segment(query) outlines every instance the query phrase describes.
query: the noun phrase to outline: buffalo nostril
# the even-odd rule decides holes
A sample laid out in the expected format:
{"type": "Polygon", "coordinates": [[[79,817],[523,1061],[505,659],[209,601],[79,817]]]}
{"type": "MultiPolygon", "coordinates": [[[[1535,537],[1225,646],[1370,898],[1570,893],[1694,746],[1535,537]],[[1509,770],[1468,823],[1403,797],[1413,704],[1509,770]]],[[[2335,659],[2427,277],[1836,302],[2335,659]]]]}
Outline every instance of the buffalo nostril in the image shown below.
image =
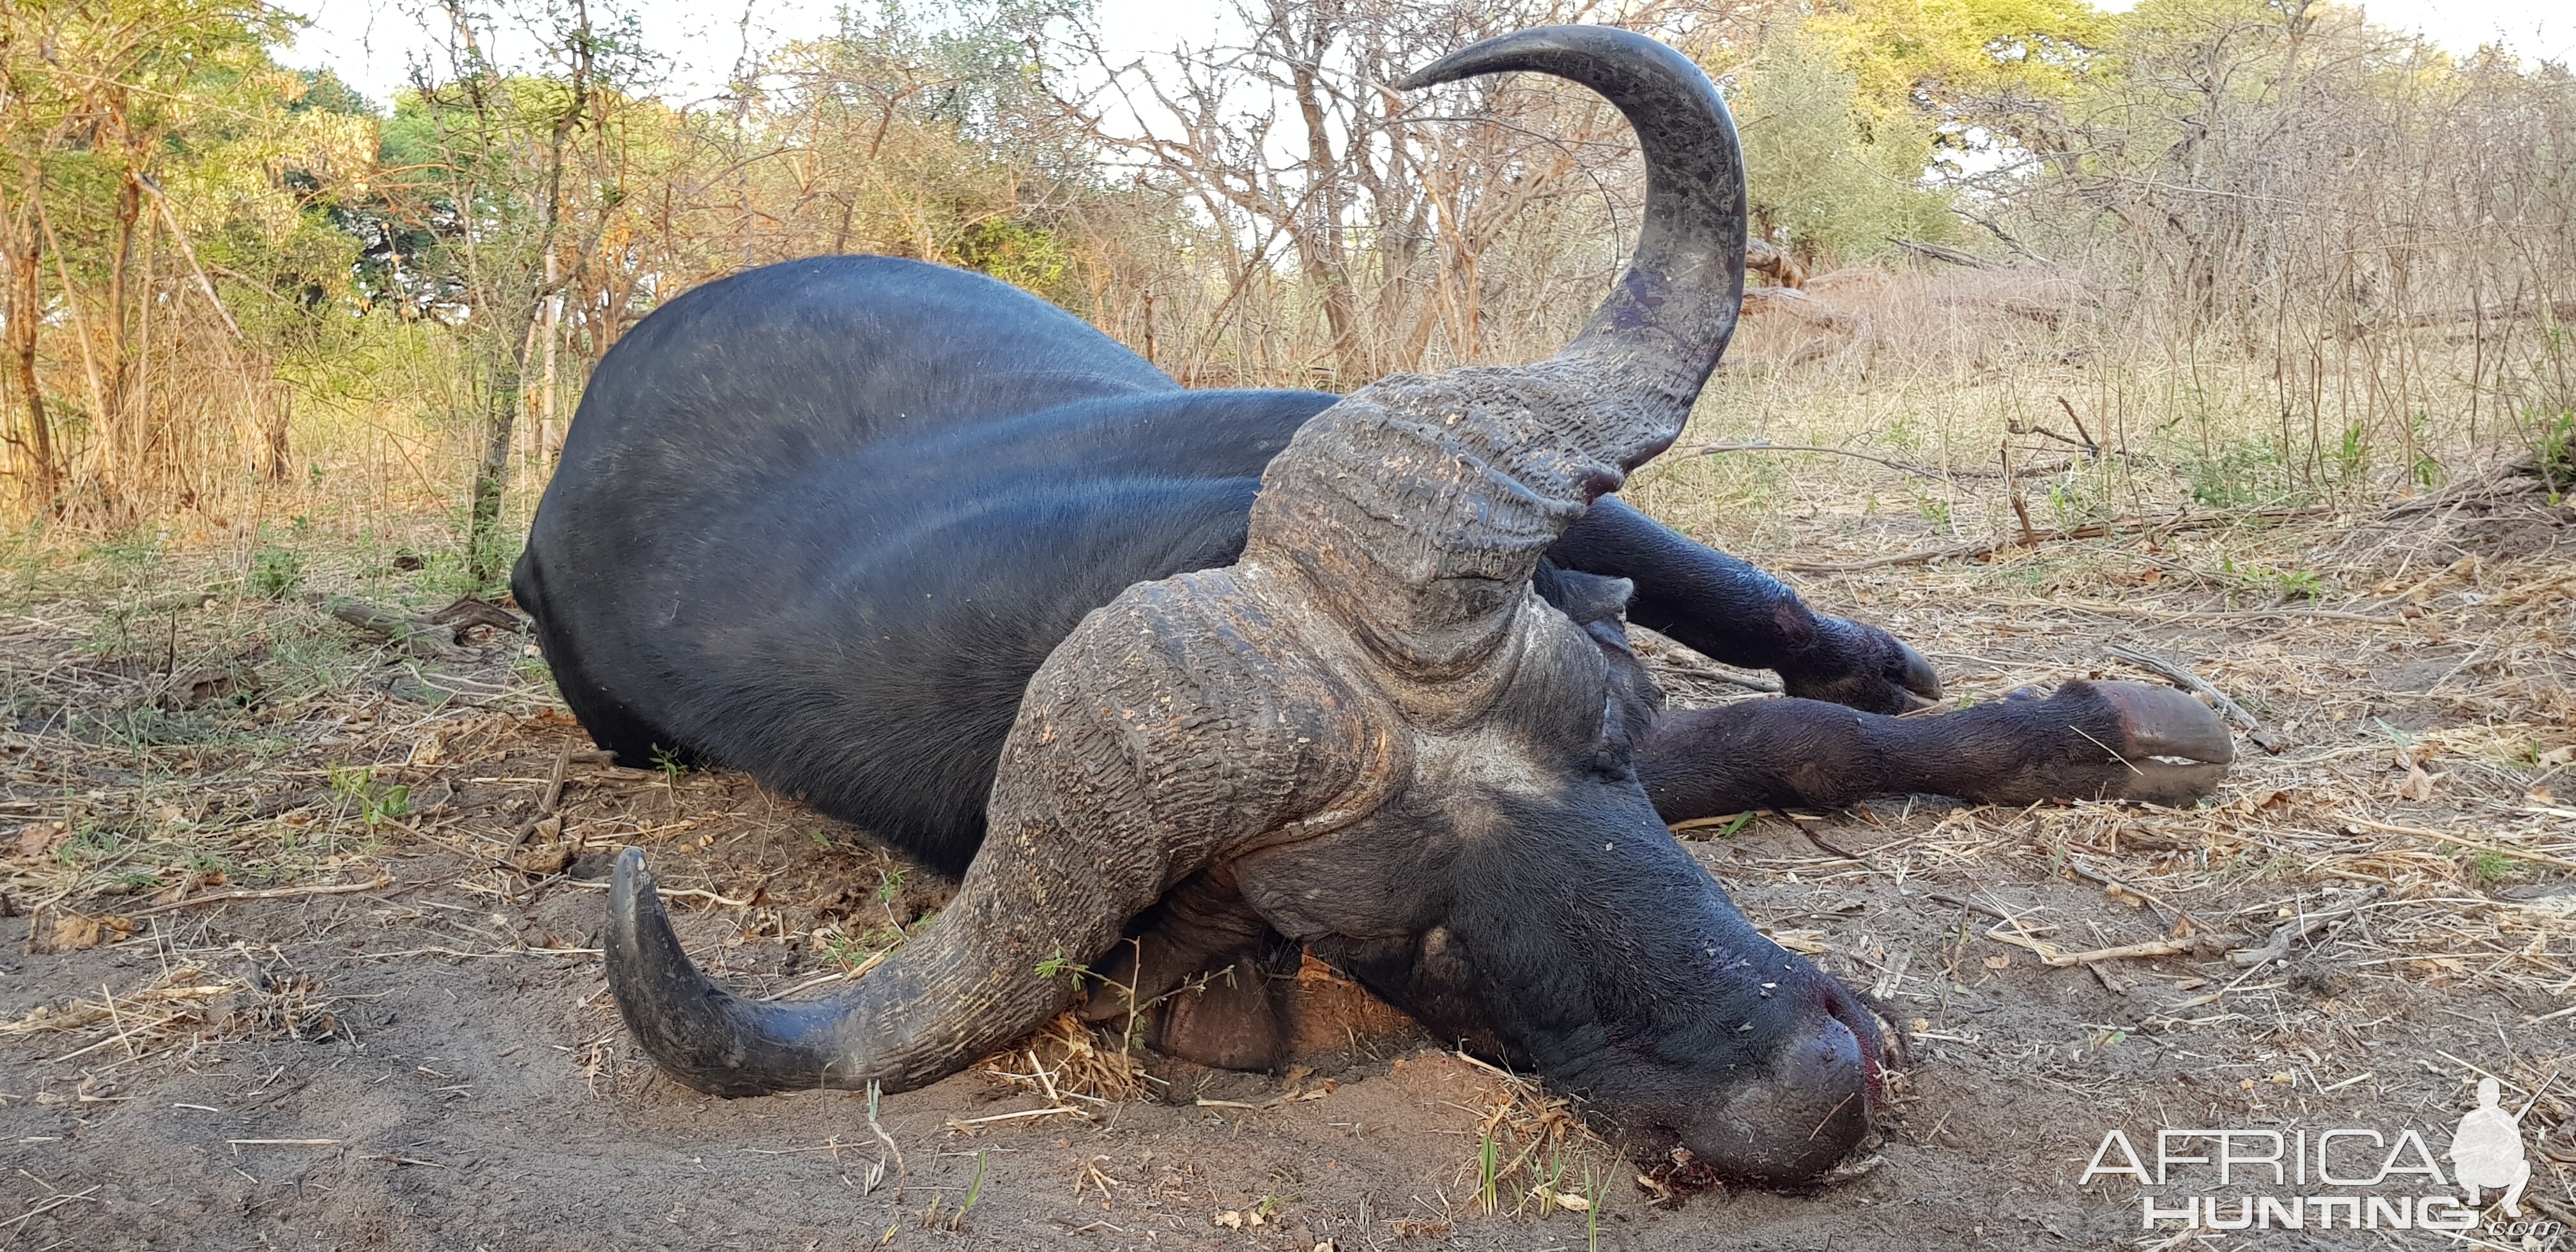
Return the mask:
{"type": "Polygon", "coordinates": [[[1866,1055],[1859,1033],[1835,1017],[1825,1016],[1782,1047],[1769,1074],[1694,1119],[1682,1137],[1694,1156],[1727,1177],[1760,1184],[1791,1185],[1813,1181],[1850,1153],[1869,1132],[1874,1059],[1866,1055]]]}

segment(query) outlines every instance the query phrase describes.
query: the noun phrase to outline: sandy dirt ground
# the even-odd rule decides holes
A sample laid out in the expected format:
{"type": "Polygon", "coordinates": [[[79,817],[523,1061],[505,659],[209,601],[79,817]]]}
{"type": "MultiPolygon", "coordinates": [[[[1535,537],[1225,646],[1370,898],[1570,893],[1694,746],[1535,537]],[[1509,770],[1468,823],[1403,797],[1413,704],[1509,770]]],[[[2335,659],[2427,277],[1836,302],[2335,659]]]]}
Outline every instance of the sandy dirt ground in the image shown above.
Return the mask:
{"type": "MultiPolygon", "coordinates": [[[[1805,575],[1813,600],[1885,623],[1926,650],[1969,698],[2086,676],[2150,678],[2112,646],[2182,663],[2245,705],[2277,752],[2250,743],[2223,793],[2188,813],[2085,804],[2008,811],[1893,796],[1843,814],[1759,814],[1678,834],[1767,931],[1888,1004],[1912,1052],[1879,1140],[1838,1184],[1804,1196],[1693,1186],[1591,1139],[1545,1094],[1417,1036],[1376,1041],[1283,1076],[1209,1072],[1065,1029],[927,1089],[882,1098],[835,1092],[718,1102],[661,1079],[629,1049],[595,950],[606,863],[619,846],[647,846],[698,958],[733,984],[768,995],[838,978],[937,909],[941,885],[738,774],[632,772],[597,763],[506,632],[470,631],[471,660],[421,661],[291,603],[167,597],[28,579],[0,625],[10,702],[0,812],[0,1248],[1333,1248],[2179,1248],[2216,1235],[2141,1227],[2139,1188],[2123,1178],[2078,1179],[2109,1129],[2151,1146],[2160,1127],[2420,1129],[2437,1155],[2492,1074],[2532,1145],[2527,1214],[2576,1218],[2576,1063],[2576,788],[2573,511],[2502,487],[2420,508],[2009,554],[1992,561],[1805,575]],[[2333,572],[2326,588],[2241,586],[2261,552],[2333,572]]],[[[2250,1230],[2219,1242],[2254,1247],[2543,1246],[2482,1226],[2477,1232],[2250,1230]]],[[[1742,676],[1647,640],[1677,702],[1743,697],[1742,676]]]]}

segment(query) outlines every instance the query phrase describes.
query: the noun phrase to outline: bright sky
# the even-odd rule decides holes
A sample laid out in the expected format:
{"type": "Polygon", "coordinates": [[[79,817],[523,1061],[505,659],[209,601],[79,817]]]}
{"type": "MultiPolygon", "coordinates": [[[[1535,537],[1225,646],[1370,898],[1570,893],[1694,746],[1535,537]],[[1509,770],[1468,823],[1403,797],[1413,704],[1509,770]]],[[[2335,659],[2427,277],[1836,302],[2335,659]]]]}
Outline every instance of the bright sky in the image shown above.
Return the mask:
{"type": "MultiPolygon", "coordinates": [[[[2576,9],[2563,0],[2356,0],[2355,5],[2384,25],[2420,34],[2462,56],[2489,42],[2502,42],[2526,59],[2565,62],[2576,58],[2576,9]]],[[[2129,0],[2095,0],[2103,8],[2123,11],[2133,6],[2129,0]]]]}
{"type": "MultiPolygon", "coordinates": [[[[283,60],[299,68],[328,68],[381,104],[409,78],[411,64],[434,48],[417,19],[428,0],[289,0],[288,8],[304,7],[314,20],[283,60]]],[[[2382,23],[2417,32],[2463,55],[2486,42],[2501,41],[2527,59],[2576,61],[2576,7],[2563,0],[2370,0],[2361,6],[2382,23]]],[[[646,47],[669,59],[665,97],[680,102],[707,99],[718,92],[744,48],[741,0],[628,0],[640,20],[646,47]]],[[[1099,0],[1103,33],[1114,51],[1141,53],[1166,50],[1177,39],[1201,37],[1214,28],[1220,8],[1181,0],[1099,0]]],[[[754,46],[827,33],[843,0],[748,0],[754,46]]],[[[2123,0],[2111,0],[2105,7],[2127,8],[2123,0]]]]}
{"type": "MultiPolygon", "coordinates": [[[[389,103],[392,92],[410,81],[412,63],[437,51],[418,18],[436,0],[300,0],[284,0],[285,7],[310,14],[313,22],[281,60],[296,68],[329,68],[380,104],[389,103]]],[[[745,0],[625,0],[624,8],[640,20],[645,47],[665,60],[664,97],[677,103],[709,99],[720,92],[745,48],[745,0]]],[[[1198,40],[1215,30],[1222,9],[1185,0],[1097,0],[1102,32],[1111,53],[1139,54],[1163,51],[1180,39],[1198,40]]],[[[840,7],[872,5],[872,0],[749,0],[750,45],[763,48],[832,32],[840,7]]],[[[505,61],[522,48],[497,50],[505,61]]]]}
{"type": "Polygon", "coordinates": [[[2361,7],[2382,23],[2423,34],[2458,53],[2470,52],[2483,43],[2500,41],[2528,59],[2565,63],[2576,59],[2576,9],[2561,0],[2376,0],[2361,7]]]}

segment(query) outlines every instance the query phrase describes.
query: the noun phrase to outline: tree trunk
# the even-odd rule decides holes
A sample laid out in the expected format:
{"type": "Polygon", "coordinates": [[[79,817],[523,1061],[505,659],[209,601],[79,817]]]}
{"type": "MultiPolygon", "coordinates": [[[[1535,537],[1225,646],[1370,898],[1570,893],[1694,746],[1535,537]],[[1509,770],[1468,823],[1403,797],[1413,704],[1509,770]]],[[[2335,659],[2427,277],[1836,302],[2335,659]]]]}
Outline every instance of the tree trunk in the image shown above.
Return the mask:
{"type": "Polygon", "coordinates": [[[292,392],[280,395],[266,422],[265,439],[265,475],[271,483],[286,483],[290,477],[290,456],[289,435],[292,413],[292,392]]]}
{"type": "Polygon", "coordinates": [[[521,340],[500,339],[495,345],[486,386],[487,421],[485,444],[470,491],[467,553],[470,577],[485,585],[497,582],[502,575],[498,525],[508,481],[513,437],[522,398],[525,364],[521,340]]]}
{"type": "Polygon", "coordinates": [[[1338,388],[1355,387],[1369,380],[1366,349],[1360,341],[1356,312],[1343,263],[1343,235],[1340,163],[1333,156],[1319,89],[1320,61],[1331,34],[1318,19],[1303,61],[1293,66],[1293,89],[1308,136],[1307,177],[1317,185],[1314,228],[1297,233],[1307,281],[1322,289],[1327,326],[1332,338],[1338,388]]]}
{"type": "Polygon", "coordinates": [[[39,192],[39,175],[31,172],[17,227],[10,241],[9,291],[0,308],[5,308],[17,381],[23,396],[27,419],[27,435],[21,446],[30,463],[30,493],[44,508],[51,509],[59,488],[50,422],[37,370],[41,294],[39,287],[41,256],[32,203],[39,192]]]}
{"type": "Polygon", "coordinates": [[[141,208],[141,192],[130,174],[120,182],[116,203],[116,243],[109,276],[107,308],[103,320],[105,367],[105,409],[96,419],[102,424],[99,443],[104,454],[100,482],[112,510],[120,506],[132,475],[140,472],[135,463],[142,442],[127,411],[131,364],[128,358],[129,277],[141,208]]]}
{"type": "Polygon", "coordinates": [[[546,298],[542,345],[542,364],[538,403],[540,420],[536,463],[540,473],[551,468],[559,445],[558,428],[556,418],[558,377],[558,345],[563,298],[557,256],[550,249],[543,262],[547,288],[554,293],[546,298]]]}

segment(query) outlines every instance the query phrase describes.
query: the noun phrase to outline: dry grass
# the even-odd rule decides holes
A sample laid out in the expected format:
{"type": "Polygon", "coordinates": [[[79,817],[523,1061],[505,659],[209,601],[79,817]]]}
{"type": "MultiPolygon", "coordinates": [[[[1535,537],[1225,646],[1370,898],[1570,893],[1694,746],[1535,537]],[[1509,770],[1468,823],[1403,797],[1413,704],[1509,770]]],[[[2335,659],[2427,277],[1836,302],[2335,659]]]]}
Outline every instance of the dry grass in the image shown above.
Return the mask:
{"type": "Polygon", "coordinates": [[[1596,1215],[1608,1202],[1611,1183],[1634,1175],[1639,1186],[1657,1187],[1654,1175],[1638,1175],[1626,1167],[1619,1148],[1596,1133],[1575,1102],[1551,1093],[1532,1080],[1458,1051],[1453,1058],[1479,1071],[1487,1080],[1478,1098],[1474,1157],[1460,1166],[1456,1183],[1484,1213],[1529,1213],[1541,1218],[1560,1211],[1596,1215]]]}
{"type": "Polygon", "coordinates": [[[1078,1105],[1102,1106],[1112,1101],[1139,1098],[1151,1092],[1144,1058],[1117,1033],[1088,1026],[1073,1012],[1061,1014],[1016,1047],[986,1059],[975,1068],[1011,1089],[1043,1095],[1048,1108],[1088,1116],[1078,1105]]]}

